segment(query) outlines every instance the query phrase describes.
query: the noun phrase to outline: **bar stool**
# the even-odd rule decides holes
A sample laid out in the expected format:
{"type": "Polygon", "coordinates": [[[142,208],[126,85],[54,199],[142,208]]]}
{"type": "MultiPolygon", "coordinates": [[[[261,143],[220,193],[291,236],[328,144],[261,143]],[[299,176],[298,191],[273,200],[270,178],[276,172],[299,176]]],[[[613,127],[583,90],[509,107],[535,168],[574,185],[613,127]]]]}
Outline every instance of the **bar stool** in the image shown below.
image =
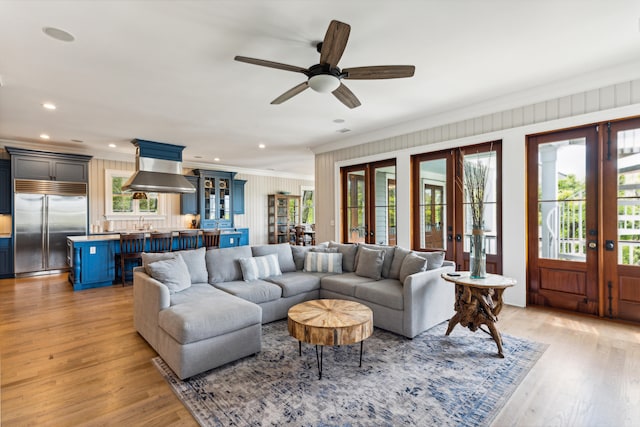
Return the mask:
{"type": "Polygon", "coordinates": [[[160,252],[168,252],[172,251],[173,245],[173,232],[167,232],[163,233],[159,232],[155,232],[150,234],[149,248],[149,252],[159,253],[160,252]]]}
{"type": "MultiPolygon", "coordinates": [[[[120,253],[115,255],[116,266],[120,265],[120,276],[122,281],[122,285],[125,286],[126,275],[126,271],[125,267],[128,261],[136,261],[136,265],[142,265],[142,253],[145,249],[145,233],[132,233],[128,234],[120,234],[120,253]]],[[[133,271],[133,266],[130,270],[133,271]]]]}
{"type": "Polygon", "coordinates": [[[218,228],[214,230],[207,230],[203,232],[203,246],[205,246],[207,250],[211,249],[215,249],[219,248],[220,244],[220,236],[221,232],[218,228]]]}
{"type": "Polygon", "coordinates": [[[200,230],[183,230],[178,232],[178,250],[193,249],[197,249],[199,246],[199,240],[200,230]]]}

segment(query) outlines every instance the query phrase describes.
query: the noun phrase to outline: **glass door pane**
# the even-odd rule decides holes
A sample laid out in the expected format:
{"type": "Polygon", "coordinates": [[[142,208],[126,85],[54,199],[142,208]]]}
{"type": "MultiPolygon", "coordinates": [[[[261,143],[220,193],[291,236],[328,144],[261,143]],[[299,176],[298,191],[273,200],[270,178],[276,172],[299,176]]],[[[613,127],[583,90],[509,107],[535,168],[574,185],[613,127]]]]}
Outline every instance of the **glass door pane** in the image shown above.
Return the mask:
{"type": "Polygon", "coordinates": [[[366,199],[365,170],[349,171],[346,177],[346,203],[345,210],[348,235],[346,236],[347,242],[354,243],[365,243],[367,231],[366,224],[366,212],[365,207],[366,199]]]}
{"type": "Polygon", "coordinates": [[[538,151],[538,216],[539,238],[538,256],[542,258],[582,262],[586,261],[587,226],[586,221],[586,138],[573,139],[541,144],[538,151]]]}
{"type": "Polygon", "coordinates": [[[617,132],[617,200],[618,264],[640,266],[640,128],[617,132]]]}
{"type": "Polygon", "coordinates": [[[420,248],[446,249],[446,241],[444,238],[444,232],[446,225],[446,212],[447,208],[446,203],[447,181],[446,168],[447,160],[443,158],[433,160],[421,161],[419,168],[420,174],[418,184],[421,190],[418,209],[420,213],[420,218],[418,224],[420,228],[419,235],[420,248]]]}
{"type": "MultiPolygon", "coordinates": [[[[463,158],[463,168],[472,168],[480,174],[485,175],[486,184],[484,188],[483,206],[481,218],[485,237],[485,248],[487,255],[496,255],[498,251],[497,239],[498,235],[497,196],[497,157],[496,152],[492,151],[482,152],[470,154],[465,154],[463,158]]],[[[467,182],[465,181],[463,198],[464,226],[464,252],[469,252],[472,235],[472,231],[474,227],[474,216],[472,212],[467,182]]],[[[463,174],[465,180],[468,178],[468,173],[463,174]]]]}
{"type": "Polygon", "coordinates": [[[396,169],[394,164],[391,166],[373,167],[373,189],[374,194],[372,198],[374,202],[374,232],[373,239],[370,243],[386,245],[392,240],[395,241],[396,237],[396,227],[395,220],[396,206],[395,197],[396,169]]]}

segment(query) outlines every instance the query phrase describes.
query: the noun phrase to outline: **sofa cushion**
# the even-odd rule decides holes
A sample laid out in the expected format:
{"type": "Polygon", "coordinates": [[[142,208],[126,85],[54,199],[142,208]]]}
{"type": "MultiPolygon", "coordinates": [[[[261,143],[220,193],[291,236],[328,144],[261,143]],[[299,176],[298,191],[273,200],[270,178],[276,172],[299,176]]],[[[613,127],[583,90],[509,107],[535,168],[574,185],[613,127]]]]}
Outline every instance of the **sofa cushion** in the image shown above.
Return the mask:
{"type": "Polygon", "coordinates": [[[434,269],[439,268],[443,265],[445,253],[441,251],[435,252],[424,252],[414,251],[415,254],[427,260],[427,265],[426,270],[430,270],[434,269]]]}
{"type": "Polygon", "coordinates": [[[187,266],[182,257],[178,256],[177,257],[169,259],[153,262],[147,265],[147,268],[150,272],[150,276],[162,283],[168,288],[170,294],[184,290],[191,286],[191,278],[187,266]]]}
{"type": "Polygon", "coordinates": [[[296,266],[292,252],[292,246],[288,243],[283,243],[281,244],[252,246],[252,253],[254,257],[263,256],[271,254],[276,254],[277,256],[280,269],[283,273],[296,271],[296,266]]]}
{"type": "Polygon", "coordinates": [[[240,258],[239,261],[243,275],[244,281],[251,281],[259,279],[262,279],[273,276],[279,276],[282,274],[278,261],[278,257],[275,253],[269,255],[261,256],[257,256],[249,258],[240,258]]]}
{"type": "Polygon", "coordinates": [[[183,304],[176,305],[160,311],[158,318],[159,326],[181,344],[186,344],[233,332],[256,324],[261,322],[262,311],[259,306],[240,299],[226,296],[226,298],[217,298],[213,300],[205,299],[196,299],[183,304]]]}
{"type": "Polygon", "coordinates": [[[390,274],[390,270],[394,255],[395,250],[394,246],[383,245],[367,244],[358,244],[358,251],[356,254],[355,262],[357,268],[360,252],[362,248],[365,248],[375,250],[382,250],[385,252],[384,261],[381,273],[382,277],[388,278],[390,274]]]}
{"type": "Polygon", "coordinates": [[[212,286],[206,282],[202,283],[193,284],[188,288],[180,292],[176,293],[170,295],[170,305],[174,305],[181,304],[201,299],[214,298],[234,297],[227,293],[212,286]]]}
{"type": "Polygon", "coordinates": [[[379,250],[371,249],[364,247],[359,247],[357,257],[355,274],[359,276],[366,277],[376,280],[380,280],[381,278],[383,267],[385,260],[385,250],[379,250]]]}
{"type": "Polygon", "coordinates": [[[239,281],[222,282],[217,283],[213,286],[230,294],[251,302],[258,304],[279,299],[282,295],[282,290],[280,286],[260,279],[249,282],[239,281]]]}
{"type": "Polygon", "coordinates": [[[315,290],[320,289],[320,276],[312,273],[296,272],[291,272],[287,273],[284,273],[280,276],[271,277],[266,280],[279,286],[282,288],[282,297],[289,297],[315,290]]]}
{"type": "Polygon", "coordinates": [[[400,270],[403,261],[407,254],[411,253],[411,250],[396,246],[394,252],[393,259],[390,268],[388,278],[393,279],[398,279],[399,277],[400,270]]]}
{"type": "Polygon", "coordinates": [[[147,268],[148,265],[154,262],[163,260],[174,259],[178,256],[176,252],[155,253],[151,253],[143,252],[142,255],[142,263],[146,273],[151,276],[150,269],[147,268]]]}
{"type": "Polygon", "coordinates": [[[403,284],[407,276],[426,270],[427,262],[425,258],[418,255],[412,252],[405,257],[400,270],[399,279],[403,284]]]}
{"type": "Polygon", "coordinates": [[[370,302],[396,310],[404,310],[403,297],[403,285],[399,280],[393,279],[383,279],[381,280],[357,285],[355,289],[355,297],[361,300],[370,302]]]}
{"type": "Polygon", "coordinates": [[[207,282],[208,278],[208,274],[205,259],[206,247],[193,250],[185,250],[174,252],[181,256],[186,264],[191,278],[191,283],[200,283],[207,282]]]}
{"type": "Polygon", "coordinates": [[[210,284],[233,281],[242,280],[242,271],[238,259],[241,258],[248,258],[252,256],[252,252],[250,246],[240,246],[236,247],[206,250],[205,259],[208,272],[208,280],[210,284]]]}
{"type": "Polygon", "coordinates": [[[333,275],[322,278],[321,283],[322,289],[338,293],[349,296],[354,296],[355,294],[356,286],[365,283],[372,283],[371,279],[369,278],[358,276],[354,273],[346,273],[339,275],[333,275]]]}
{"type": "Polygon", "coordinates": [[[329,242],[329,248],[337,248],[339,253],[343,254],[342,264],[342,268],[343,272],[351,272],[355,271],[355,259],[357,252],[358,246],[355,244],[345,244],[333,242],[329,242]]]}
{"type": "Polygon", "coordinates": [[[308,272],[333,273],[342,273],[342,261],[343,255],[339,253],[321,253],[308,251],[305,256],[305,261],[303,271],[308,272]]]}

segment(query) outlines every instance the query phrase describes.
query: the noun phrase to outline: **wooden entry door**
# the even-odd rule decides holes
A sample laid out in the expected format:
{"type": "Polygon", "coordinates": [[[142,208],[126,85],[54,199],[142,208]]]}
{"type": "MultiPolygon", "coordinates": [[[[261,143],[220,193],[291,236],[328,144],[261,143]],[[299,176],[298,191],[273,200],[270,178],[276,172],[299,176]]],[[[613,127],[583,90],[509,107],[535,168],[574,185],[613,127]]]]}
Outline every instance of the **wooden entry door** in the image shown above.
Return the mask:
{"type": "Polygon", "coordinates": [[[640,321],[640,118],[601,125],[603,148],[603,211],[602,222],[603,234],[601,244],[603,248],[603,266],[604,274],[602,310],[603,315],[627,320],[640,321]]]}
{"type": "Polygon", "coordinates": [[[342,241],[350,243],[369,243],[391,245],[397,241],[396,230],[396,170],[395,159],[341,168],[342,192],[342,241]]]}
{"type": "Polygon", "coordinates": [[[597,314],[599,307],[598,278],[598,246],[599,232],[597,214],[598,140],[596,126],[582,128],[529,137],[527,143],[528,165],[527,169],[528,215],[528,303],[593,314],[597,314]]]}

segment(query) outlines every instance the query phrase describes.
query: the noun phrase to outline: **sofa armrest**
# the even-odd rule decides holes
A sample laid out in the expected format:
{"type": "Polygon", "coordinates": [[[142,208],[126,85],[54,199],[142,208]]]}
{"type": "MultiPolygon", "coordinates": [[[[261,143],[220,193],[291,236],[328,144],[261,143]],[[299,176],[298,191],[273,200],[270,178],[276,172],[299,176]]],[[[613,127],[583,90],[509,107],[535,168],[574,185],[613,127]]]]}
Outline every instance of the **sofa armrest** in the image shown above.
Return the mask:
{"type": "Polygon", "coordinates": [[[168,288],[162,283],[147,275],[143,267],[136,267],[134,270],[133,285],[134,303],[134,327],[149,343],[155,350],[158,341],[157,337],[159,332],[158,317],[160,311],[170,306],[170,297],[168,288]]]}
{"type": "Polygon", "coordinates": [[[455,287],[440,277],[444,273],[455,271],[455,263],[446,260],[442,267],[411,275],[406,278],[403,286],[404,310],[404,319],[403,323],[404,335],[411,338],[432,327],[450,318],[454,313],[455,287]]]}

